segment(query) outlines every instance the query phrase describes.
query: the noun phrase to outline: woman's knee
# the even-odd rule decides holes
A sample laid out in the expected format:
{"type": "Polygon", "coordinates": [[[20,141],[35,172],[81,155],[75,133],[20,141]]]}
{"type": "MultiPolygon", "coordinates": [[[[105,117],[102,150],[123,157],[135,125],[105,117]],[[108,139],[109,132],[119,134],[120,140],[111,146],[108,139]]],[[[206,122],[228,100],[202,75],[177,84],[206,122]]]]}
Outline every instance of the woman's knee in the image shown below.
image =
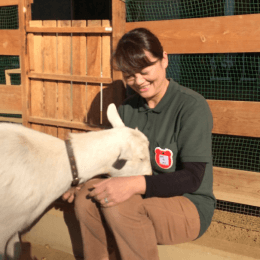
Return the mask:
{"type": "Polygon", "coordinates": [[[111,207],[101,207],[102,214],[103,214],[109,226],[117,225],[121,225],[121,223],[123,223],[127,222],[131,219],[133,221],[139,221],[140,217],[140,207],[142,207],[142,199],[140,195],[135,195],[131,197],[131,198],[124,202],[111,207]]]}

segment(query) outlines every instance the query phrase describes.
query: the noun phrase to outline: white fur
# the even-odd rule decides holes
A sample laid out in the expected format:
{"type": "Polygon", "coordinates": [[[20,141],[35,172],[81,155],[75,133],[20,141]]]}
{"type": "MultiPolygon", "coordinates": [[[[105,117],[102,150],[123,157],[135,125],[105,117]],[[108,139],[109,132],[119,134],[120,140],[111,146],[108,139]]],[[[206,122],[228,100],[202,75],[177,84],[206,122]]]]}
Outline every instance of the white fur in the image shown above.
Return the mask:
{"type": "MultiPolygon", "coordinates": [[[[48,206],[70,188],[72,176],[64,141],[54,137],[19,125],[7,123],[2,123],[0,126],[0,260],[4,258],[5,253],[12,259],[17,259],[19,254],[14,248],[18,243],[19,239],[18,234],[32,224],[44,211],[48,206]]],[[[139,131],[125,127],[117,112],[115,105],[111,104],[108,109],[107,114],[109,121],[114,128],[107,130],[78,134],[71,134],[70,136],[74,152],[79,173],[80,183],[84,182],[97,175],[104,173],[109,173],[112,177],[119,176],[142,175],[151,174],[151,170],[147,138],[139,131]]]]}

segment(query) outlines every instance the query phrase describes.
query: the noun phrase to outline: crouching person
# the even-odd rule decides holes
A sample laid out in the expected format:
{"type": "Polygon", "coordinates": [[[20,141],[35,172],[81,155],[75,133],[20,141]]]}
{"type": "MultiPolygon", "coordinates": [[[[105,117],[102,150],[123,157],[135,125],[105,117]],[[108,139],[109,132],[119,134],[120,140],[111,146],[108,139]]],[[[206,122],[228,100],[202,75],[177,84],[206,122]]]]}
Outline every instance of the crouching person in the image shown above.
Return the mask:
{"type": "MultiPolygon", "coordinates": [[[[199,94],[190,89],[183,87],[171,79],[166,79],[166,69],[168,65],[168,57],[157,37],[149,31],[143,28],[139,28],[126,33],[121,39],[114,54],[114,66],[122,72],[126,84],[136,92],[119,107],[119,113],[125,125],[132,128],[137,128],[146,135],[150,143],[150,152],[153,175],[110,178],[106,179],[93,179],[89,181],[75,194],[75,209],[80,224],[83,240],[85,260],[106,260],[110,259],[135,260],[159,260],[157,244],[170,245],[191,241],[196,239],[202,235],[210,225],[215,207],[215,199],[212,189],[213,182],[211,144],[212,116],[206,100],[199,94]]],[[[69,191],[62,196],[66,200],[73,201],[74,195],[73,191],[69,191]]]]}

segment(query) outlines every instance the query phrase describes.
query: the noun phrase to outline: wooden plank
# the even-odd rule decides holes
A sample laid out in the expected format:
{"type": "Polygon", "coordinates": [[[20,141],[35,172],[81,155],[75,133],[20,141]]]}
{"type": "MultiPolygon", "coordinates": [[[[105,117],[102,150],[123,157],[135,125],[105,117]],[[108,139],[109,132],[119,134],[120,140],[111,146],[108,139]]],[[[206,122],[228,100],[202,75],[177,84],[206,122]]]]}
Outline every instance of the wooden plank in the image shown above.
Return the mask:
{"type": "Polygon", "coordinates": [[[92,127],[85,124],[84,122],[70,121],[59,119],[55,119],[40,117],[36,117],[33,116],[29,117],[29,122],[36,124],[53,126],[56,127],[61,127],[65,128],[82,130],[89,131],[95,131],[103,129],[107,129],[107,127],[97,126],[99,127],[92,127]]]}
{"type": "Polygon", "coordinates": [[[0,107],[1,111],[2,109],[14,111],[22,111],[22,105],[21,90],[21,86],[11,85],[0,85],[0,107]]]}
{"type": "Polygon", "coordinates": [[[28,74],[29,78],[36,79],[41,79],[59,81],[66,81],[81,82],[81,83],[83,82],[88,83],[86,82],[93,83],[112,83],[112,78],[98,77],[87,76],[71,75],[58,74],[40,73],[38,73],[32,72],[28,74]]]}
{"type": "Polygon", "coordinates": [[[199,18],[189,19],[170,20],[158,21],[126,23],[126,27],[125,32],[126,32],[138,27],[146,27],[158,36],[166,52],[171,54],[200,53],[226,53],[249,52],[260,52],[260,29],[258,25],[260,21],[260,14],[253,14],[249,15],[240,15],[220,17],[199,18]]]}
{"type": "Polygon", "coordinates": [[[26,26],[28,22],[30,15],[27,13],[29,9],[29,13],[30,11],[30,5],[27,9],[27,1],[25,0],[21,0],[19,1],[18,12],[18,16],[20,35],[21,44],[20,49],[21,49],[20,58],[21,78],[22,102],[22,113],[23,125],[29,127],[27,119],[29,113],[28,109],[29,93],[29,86],[28,77],[27,75],[29,70],[28,57],[27,39],[26,36],[26,26]]]}
{"type": "MultiPolygon", "coordinates": [[[[100,77],[101,75],[101,35],[87,36],[87,73],[89,76],[100,77]]],[[[100,100],[101,102],[100,96],[101,84],[88,84],[87,101],[87,123],[91,125],[98,125],[102,122],[101,117],[100,100]]],[[[96,27],[101,26],[101,20],[94,20],[92,21],[88,21],[88,26],[92,28],[92,27],[96,27]]]]}
{"type": "MultiPolygon", "coordinates": [[[[113,37],[109,36],[102,35],[101,42],[101,59],[102,77],[110,77],[112,76],[111,65],[111,42],[112,38],[113,37]]],[[[104,125],[109,125],[106,114],[107,108],[110,103],[114,102],[114,92],[118,91],[110,85],[108,85],[104,86],[103,84],[102,89],[101,97],[102,101],[102,102],[100,106],[101,112],[101,114],[100,123],[104,125]]],[[[110,26],[110,21],[108,20],[103,20],[102,22],[102,26],[110,26]]]]}
{"type": "MultiPolygon", "coordinates": [[[[57,45],[58,43],[57,49],[58,53],[57,68],[57,72],[66,76],[71,74],[71,68],[72,64],[71,57],[71,52],[72,48],[71,41],[71,34],[59,34],[57,38],[57,45]]],[[[58,105],[57,118],[65,120],[72,120],[72,87],[71,82],[67,82],[61,81],[63,82],[58,82],[58,105]]],[[[67,138],[71,130],[66,128],[58,127],[58,137],[63,140],[67,138]]],[[[71,21],[57,21],[57,26],[61,28],[71,28],[71,21]]]]}
{"type": "Polygon", "coordinates": [[[20,110],[4,109],[0,109],[0,113],[5,114],[6,114],[21,115],[22,113],[22,111],[20,110]]]}
{"type": "Polygon", "coordinates": [[[33,27],[29,27],[27,28],[27,32],[36,33],[75,33],[94,34],[101,34],[99,33],[106,34],[112,34],[112,27],[102,27],[101,26],[94,28],[83,27],[79,27],[73,28],[75,27],[67,28],[61,28],[57,27],[57,28],[48,27],[43,28],[33,27]]]}
{"type": "MultiPolygon", "coordinates": [[[[101,36],[100,34],[98,35],[92,35],[87,37],[87,73],[89,76],[100,77],[101,75],[101,36]]],[[[101,20],[91,20],[93,21],[88,21],[88,27],[90,28],[94,28],[101,25],[101,20]]]]}
{"type": "Polygon", "coordinates": [[[207,100],[213,115],[214,125],[213,129],[213,133],[218,134],[234,135],[243,136],[256,137],[260,137],[260,102],[231,101],[211,100],[207,100]]]}
{"type": "MultiPolygon", "coordinates": [[[[101,52],[102,58],[101,56],[102,77],[105,78],[111,78],[111,36],[109,35],[102,35],[101,41],[102,39],[101,48],[101,52]]],[[[102,20],[102,26],[105,27],[109,27],[110,25],[110,21],[108,20],[102,20]]],[[[105,83],[113,83],[111,82],[102,82],[105,83]]]]}
{"type": "Polygon", "coordinates": [[[20,55],[21,53],[21,48],[22,42],[20,30],[0,30],[0,36],[1,34],[0,41],[0,55],[20,55]]]}
{"type": "Polygon", "coordinates": [[[30,124],[28,122],[28,117],[30,113],[29,108],[30,99],[31,95],[30,90],[30,82],[28,77],[28,73],[30,69],[29,58],[28,44],[29,40],[27,37],[26,28],[28,27],[29,21],[31,18],[31,1],[25,0],[20,0],[19,3],[18,7],[18,11],[19,17],[18,16],[20,34],[21,44],[20,64],[21,70],[21,75],[22,97],[22,115],[23,123],[26,127],[30,127],[30,124]]]}
{"type": "Polygon", "coordinates": [[[7,6],[9,6],[18,5],[20,1],[18,0],[0,0],[0,7],[7,6]]]}
{"type": "MultiPolygon", "coordinates": [[[[30,56],[29,54],[30,60],[29,59],[30,66],[30,70],[32,70],[36,72],[37,73],[42,73],[43,71],[43,39],[41,34],[29,34],[29,50],[30,56]]],[[[32,116],[43,117],[44,115],[43,111],[44,107],[44,96],[43,81],[39,80],[31,79],[30,82],[30,91],[31,95],[30,104],[30,115],[32,116]]],[[[31,128],[32,128],[38,131],[43,132],[44,132],[44,126],[31,124],[31,128]]],[[[29,22],[35,26],[41,27],[42,25],[42,21],[31,21],[29,22]]]]}
{"type": "MultiPolygon", "coordinates": [[[[112,25],[113,29],[112,40],[112,54],[115,50],[118,42],[125,32],[126,20],[126,9],[125,4],[123,1],[119,0],[112,0],[112,25]]],[[[122,103],[125,97],[125,89],[123,81],[122,73],[113,69],[112,72],[113,81],[114,95],[114,102],[117,106],[122,103]]]]}
{"type": "Polygon", "coordinates": [[[214,167],[214,185],[213,187],[214,193],[217,199],[227,201],[243,204],[255,206],[260,207],[260,173],[256,172],[250,172],[231,169],[220,168],[218,167],[214,167]]]}
{"type": "MultiPolygon", "coordinates": [[[[29,68],[28,77],[31,71],[35,71],[34,56],[35,55],[34,48],[34,36],[38,36],[31,33],[27,34],[28,49],[29,57],[29,68]]],[[[41,53],[38,53],[38,55],[41,55],[41,53]]],[[[38,35],[39,37],[39,34],[38,35]]]]}
{"type": "MultiPolygon", "coordinates": [[[[46,73],[56,73],[57,69],[57,39],[56,34],[44,34],[43,37],[43,71],[46,73]]],[[[56,118],[57,106],[57,83],[52,81],[47,81],[47,79],[44,83],[44,116],[48,118],[56,118]]],[[[53,136],[57,136],[57,127],[45,127],[45,132],[53,136]]],[[[56,27],[56,21],[49,20],[45,20],[43,23],[43,27],[56,27]]]]}
{"type": "MultiPolygon", "coordinates": [[[[30,71],[34,71],[39,73],[43,73],[43,39],[41,34],[35,34],[29,33],[28,35],[29,53],[29,57],[30,71]]],[[[30,92],[31,96],[30,103],[30,113],[29,118],[31,116],[42,117],[44,116],[43,110],[44,106],[44,94],[43,81],[40,80],[30,79],[30,92]]],[[[45,132],[45,128],[44,125],[31,123],[28,118],[28,120],[31,124],[31,128],[40,132],[45,132]]],[[[29,21],[33,26],[42,27],[42,21],[29,21]]]]}
{"type": "Polygon", "coordinates": [[[125,32],[129,30],[129,26],[126,26],[130,23],[126,23],[126,12],[125,3],[121,0],[112,0],[112,21],[113,33],[112,35],[113,39],[112,46],[113,50],[115,50],[118,42],[125,32]]]}
{"type": "MultiPolygon", "coordinates": [[[[72,38],[72,51],[73,55],[72,64],[72,74],[75,75],[85,76],[86,74],[86,35],[82,34],[74,34],[72,38]]],[[[86,114],[86,107],[87,99],[86,100],[87,93],[86,84],[78,83],[73,83],[73,120],[75,121],[84,122],[86,114]]],[[[86,26],[86,21],[78,21],[74,20],[73,22],[72,20],[72,27],[81,27],[85,28],[86,26]]]]}

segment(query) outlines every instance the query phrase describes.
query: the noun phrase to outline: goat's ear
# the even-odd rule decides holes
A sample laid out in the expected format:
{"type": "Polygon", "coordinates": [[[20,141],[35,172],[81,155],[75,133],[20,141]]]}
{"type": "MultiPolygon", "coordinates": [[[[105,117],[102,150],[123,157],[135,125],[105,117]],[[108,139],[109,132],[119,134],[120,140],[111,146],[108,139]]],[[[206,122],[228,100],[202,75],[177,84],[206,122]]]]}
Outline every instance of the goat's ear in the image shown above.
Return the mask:
{"type": "Polygon", "coordinates": [[[125,146],[121,148],[119,157],[117,158],[120,160],[125,160],[127,161],[132,160],[132,155],[133,157],[132,152],[131,146],[132,145],[129,144],[125,145],[125,146]]]}
{"type": "Polygon", "coordinates": [[[125,126],[119,115],[116,107],[114,103],[112,103],[108,106],[107,113],[108,121],[110,122],[113,127],[114,128],[118,127],[122,127],[125,126]]]}

